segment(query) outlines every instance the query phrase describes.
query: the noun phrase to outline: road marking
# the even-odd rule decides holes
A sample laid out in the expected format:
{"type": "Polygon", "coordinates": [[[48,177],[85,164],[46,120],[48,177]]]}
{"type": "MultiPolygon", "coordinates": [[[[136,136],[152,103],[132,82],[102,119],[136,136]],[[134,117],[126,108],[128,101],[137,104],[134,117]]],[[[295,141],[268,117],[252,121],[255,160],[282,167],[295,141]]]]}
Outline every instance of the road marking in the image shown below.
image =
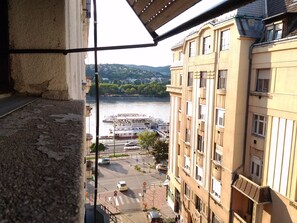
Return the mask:
{"type": "Polygon", "coordinates": [[[124,204],[123,199],[120,195],[119,197],[120,203],[123,204],[124,204]]]}
{"type": "Polygon", "coordinates": [[[118,198],[116,197],[114,197],[115,202],[116,206],[119,206],[118,198]]]}
{"type": "Polygon", "coordinates": [[[137,203],[141,203],[140,202],[139,198],[136,198],[137,203]]]}

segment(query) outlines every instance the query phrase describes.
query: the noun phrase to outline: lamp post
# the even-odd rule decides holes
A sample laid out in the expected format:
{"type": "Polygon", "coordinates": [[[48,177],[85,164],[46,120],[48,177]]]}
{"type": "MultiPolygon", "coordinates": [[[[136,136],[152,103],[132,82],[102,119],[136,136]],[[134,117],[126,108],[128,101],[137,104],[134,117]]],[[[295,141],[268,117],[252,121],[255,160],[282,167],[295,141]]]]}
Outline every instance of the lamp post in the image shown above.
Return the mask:
{"type": "Polygon", "coordinates": [[[114,120],[113,125],[113,140],[114,154],[114,158],[115,156],[115,127],[116,125],[114,120]]]}

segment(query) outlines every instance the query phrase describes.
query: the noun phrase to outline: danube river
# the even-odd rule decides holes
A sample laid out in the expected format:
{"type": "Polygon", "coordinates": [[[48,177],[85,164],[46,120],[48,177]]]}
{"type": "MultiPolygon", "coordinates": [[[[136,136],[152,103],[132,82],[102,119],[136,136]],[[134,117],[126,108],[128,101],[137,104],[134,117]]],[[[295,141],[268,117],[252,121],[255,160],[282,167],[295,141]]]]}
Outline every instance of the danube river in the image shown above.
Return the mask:
{"type": "MultiPolygon", "coordinates": [[[[115,115],[119,113],[138,113],[143,114],[157,118],[161,119],[165,122],[169,122],[170,109],[170,105],[169,98],[142,97],[100,97],[99,102],[99,136],[105,136],[109,135],[109,129],[112,129],[113,127],[111,123],[104,123],[103,120],[106,116],[115,115]]],[[[96,130],[96,111],[95,98],[87,98],[87,102],[86,104],[92,106],[92,115],[86,119],[86,132],[92,134],[95,140],[96,130]]]]}

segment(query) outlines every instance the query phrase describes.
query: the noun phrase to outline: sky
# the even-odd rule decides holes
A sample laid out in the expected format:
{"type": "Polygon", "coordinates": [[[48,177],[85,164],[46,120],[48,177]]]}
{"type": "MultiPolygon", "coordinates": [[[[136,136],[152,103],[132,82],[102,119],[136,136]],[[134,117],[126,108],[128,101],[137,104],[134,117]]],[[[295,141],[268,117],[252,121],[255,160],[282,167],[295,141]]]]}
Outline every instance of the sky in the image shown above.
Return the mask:
{"type": "MultiPolygon", "coordinates": [[[[128,4],[125,0],[97,0],[97,37],[98,47],[107,46],[129,45],[153,43],[153,39],[149,34],[128,4]]],[[[189,34],[192,30],[188,30],[160,42],[156,45],[158,46],[143,48],[119,50],[99,51],[97,55],[99,65],[100,64],[109,63],[142,65],[155,66],[153,67],[171,65],[173,59],[171,48],[189,34]]],[[[167,31],[175,26],[188,20],[192,17],[196,16],[201,12],[201,8],[206,9],[207,7],[211,7],[208,0],[204,0],[196,5],[197,7],[190,8],[186,13],[181,15],[156,31],[159,35],[167,31]],[[205,4],[202,7],[201,4],[205,4]],[[203,2],[208,2],[207,4],[203,2]]],[[[92,17],[90,21],[89,43],[89,47],[94,47],[93,21],[92,17]]],[[[85,61],[88,64],[94,64],[94,53],[90,52],[85,61]]],[[[219,2],[223,0],[214,0],[211,2],[219,2]]]]}

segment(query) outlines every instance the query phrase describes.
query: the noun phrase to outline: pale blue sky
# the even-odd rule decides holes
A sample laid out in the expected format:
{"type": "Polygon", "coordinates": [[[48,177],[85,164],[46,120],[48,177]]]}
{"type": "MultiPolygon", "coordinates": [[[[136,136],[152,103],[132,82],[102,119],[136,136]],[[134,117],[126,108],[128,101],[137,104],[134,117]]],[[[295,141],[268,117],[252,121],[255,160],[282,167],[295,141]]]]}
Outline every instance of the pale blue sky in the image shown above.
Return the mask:
{"type": "MultiPolygon", "coordinates": [[[[98,46],[111,46],[135,44],[152,43],[152,38],[143,26],[133,11],[125,0],[97,0],[98,32],[98,46]]],[[[162,41],[158,43],[158,46],[146,48],[131,49],[123,50],[102,51],[98,52],[98,63],[109,63],[130,64],[156,66],[162,66],[171,65],[172,61],[172,56],[171,47],[184,38],[190,31],[189,30],[182,33],[162,41]]],[[[182,23],[199,14],[201,8],[205,10],[209,5],[209,0],[205,0],[190,9],[185,13],[174,19],[165,26],[156,31],[160,35],[178,24],[182,23]],[[200,5],[204,3],[204,7],[200,5]]],[[[91,19],[90,28],[91,26],[90,32],[89,47],[93,46],[93,22],[91,19]]],[[[88,57],[85,62],[88,64],[94,64],[94,53],[88,53],[88,57]]],[[[223,1],[221,0],[213,0],[211,3],[223,1]]]]}

